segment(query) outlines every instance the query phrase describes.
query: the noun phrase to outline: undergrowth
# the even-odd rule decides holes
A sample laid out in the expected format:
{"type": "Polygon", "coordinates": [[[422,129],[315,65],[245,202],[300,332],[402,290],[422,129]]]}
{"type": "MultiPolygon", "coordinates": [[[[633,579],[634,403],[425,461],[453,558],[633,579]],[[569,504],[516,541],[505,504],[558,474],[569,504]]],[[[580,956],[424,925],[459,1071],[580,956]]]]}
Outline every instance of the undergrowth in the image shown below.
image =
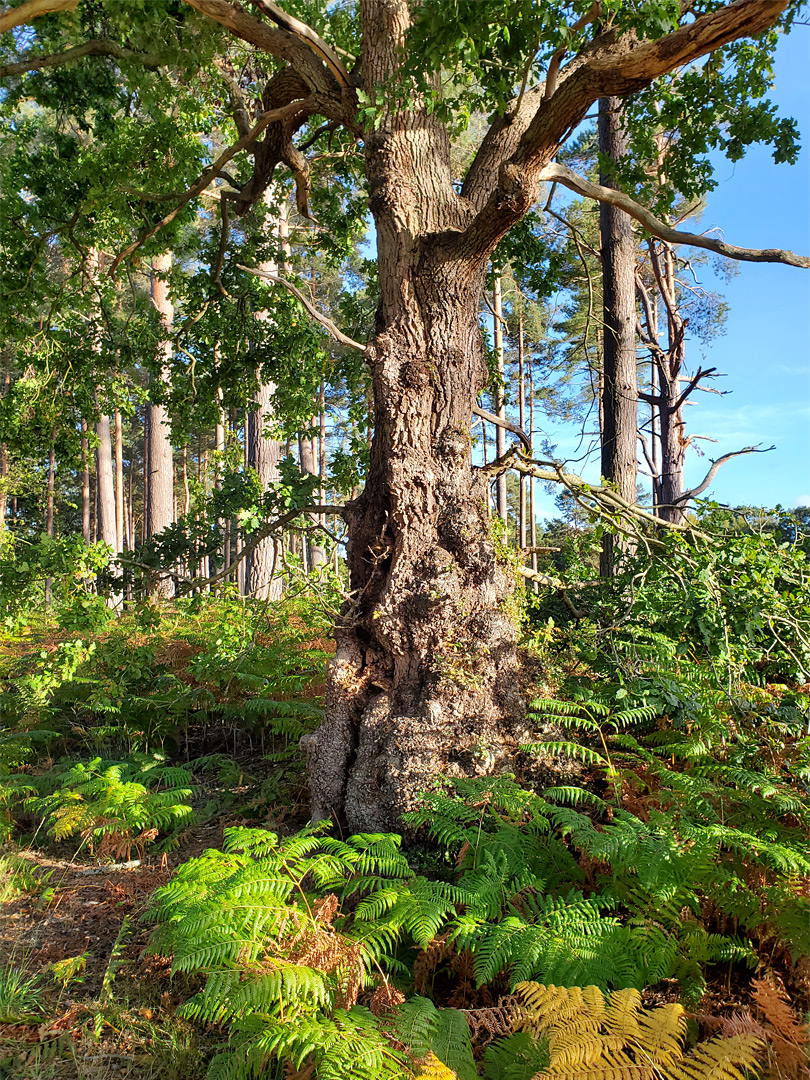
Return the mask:
{"type": "MultiPolygon", "coordinates": [[[[67,1011],[86,983],[98,986],[82,1031],[119,1030],[140,1013],[123,1000],[118,973],[134,963],[130,938],[147,933],[160,988],[157,1018],[185,1044],[186,1071],[203,1066],[212,1080],[420,1077],[436,1080],[644,1079],[701,1080],[749,1077],[798,1080],[808,1069],[805,1010],[810,1004],[807,928],[810,923],[810,741],[807,734],[806,630],[810,621],[803,552],[745,538],[722,554],[673,546],[669,563],[629,554],[617,578],[564,605],[553,595],[533,602],[524,645],[538,688],[528,710],[536,735],[513,750],[511,774],[437,780],[408,821],[410,847],[395,834],[337,836],[328,822],[299,829],[306,810],[298,739],[318,723],[328,627],[312,600],[268,609],[229,599],[199,598],[176,604],[162,617],[149,606],[91,633],[41,622],[6,638],[0,653],[0,776],[6,838],[18,849],[0,864],[2,901],[46,912],[60,901],[58,878],[26,860],[26,844],[102,863],[172,854],[197,827],[226,825],[222,848],[196,849],[169,880],[167,870],[149,906],[149,931],[137,920],[147,900],[119,916],[100,981],[91,974],[92,953],[81,946],[46,969],[67,1011]]],[[[28,988],[31,1025],[52,1007],[54,991],[35,979],[28,988]]]]}

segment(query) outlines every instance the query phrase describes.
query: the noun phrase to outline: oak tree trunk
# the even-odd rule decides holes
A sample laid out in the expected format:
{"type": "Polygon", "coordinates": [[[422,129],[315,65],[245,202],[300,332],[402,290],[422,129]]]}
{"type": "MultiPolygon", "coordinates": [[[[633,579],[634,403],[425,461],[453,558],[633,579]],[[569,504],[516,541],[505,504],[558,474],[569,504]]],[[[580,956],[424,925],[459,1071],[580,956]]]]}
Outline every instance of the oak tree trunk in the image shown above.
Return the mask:
{"type": "MultiPolygon", "coordinates": [[[[349,537],[347,554],[351,595],[338,624],[336,656],[330,664],[326,722],[305,740],[313,817],[345,821],[351,830],[402,829],[402,817],[439,774],[468,775],[490,772],[525,734],[517,674],[515,614],[512,609],[513,572],[500,558],[487,527],[485,482],[472,469],[470,430],[473,404],[488,380],[479,317],[488,253],[468,255],[454,242],[464,209],[452,187],[448,135],[417,106],[410,113],[384,114],[365,142],[366,166],[377,236],[381,295],[374,338],[366,350],[374,391],[374,430],[365,489],[346,509],[349,537]]],[[[405,3],[363,0],[363,73],[369,88],[387,83],[409,18],[405,3]]]]}

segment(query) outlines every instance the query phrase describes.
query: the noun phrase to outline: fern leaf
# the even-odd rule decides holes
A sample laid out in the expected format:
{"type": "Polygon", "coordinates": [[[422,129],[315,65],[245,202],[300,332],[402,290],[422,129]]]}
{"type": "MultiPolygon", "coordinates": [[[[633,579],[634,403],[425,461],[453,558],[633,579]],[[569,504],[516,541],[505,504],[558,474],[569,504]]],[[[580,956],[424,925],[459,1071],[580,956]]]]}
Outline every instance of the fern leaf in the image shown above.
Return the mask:
{"type": "Polygon", "coordinates": [[[718,1037],[706,1043],[700,1044],[680,1064],[668,1066],[665,1071],[668,1080],[745,1080],[744,1070],[755,1070],[762,1043],[753,1035],[736,1035],[729,1038],[718,1037]]]}
{"type": "Polygon", "coordinates": [[[457,1074],[446,1065],[433,1054],[431,1052],[425,1059],[418,1063],[416,1072],[414,1074],[417,1080],[458,1080],[457,1074]]]}

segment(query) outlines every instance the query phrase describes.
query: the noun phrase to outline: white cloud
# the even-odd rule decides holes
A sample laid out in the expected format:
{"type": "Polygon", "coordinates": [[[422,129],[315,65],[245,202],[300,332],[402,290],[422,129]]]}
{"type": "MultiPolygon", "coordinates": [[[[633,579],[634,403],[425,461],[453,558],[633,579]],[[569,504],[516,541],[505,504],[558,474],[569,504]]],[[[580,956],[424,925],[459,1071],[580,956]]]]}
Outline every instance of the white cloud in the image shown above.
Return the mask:
{"type": "Polygon", "coordinates": [[[810,494],[803,494],[797,496],[794,501],[793,505],[797,507],[803,507],[810,506],[810,494]]]}

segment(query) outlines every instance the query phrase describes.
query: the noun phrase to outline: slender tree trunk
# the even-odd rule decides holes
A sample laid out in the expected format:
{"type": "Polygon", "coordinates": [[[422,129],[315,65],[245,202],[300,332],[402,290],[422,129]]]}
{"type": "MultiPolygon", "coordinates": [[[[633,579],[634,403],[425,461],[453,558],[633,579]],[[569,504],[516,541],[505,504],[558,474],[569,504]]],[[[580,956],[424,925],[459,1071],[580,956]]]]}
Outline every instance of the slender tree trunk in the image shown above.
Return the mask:
{"type": "MultiPolygon", "coordinates": [[[[320,486],[319,490],[321,503],[326,504],[327,493],[326,488],[327,467],[326,446],[326,382],[322,378],[319,391],[319,412],[318,469],[320,481],[320,486]]],[[[326,519],[323,514],[319,516],[319,524],[326,525],[326,519]]]]}
{"type": "Polygon", "coordinates": [[[90,544],[91,540],[90,480],[89,457],[89,448],[87,436],[88,425],[86,421],[82,419],[81,424],[82,437],[80,441],[82,468],[81,504],[82,508],[82,535],[85,543],[90,544]]]}
{"type": "MultiPolygon", "coordinates": [[[[493,339],[497,362],[497,369],[499,382],[495,400],[495,412],[501,419],[506,419],[505,398],[505,374],[503,330],[502,281],[499,272],[495,277],[493,293],[493,339]]],[[[506,475],[505,471],[496,479],[496,505],[499,516],[506,522],[508,514],[506,475]]],[[[495,431],[496,457],[500,458],[506,451],[505,428],[496,425],[495,431]]]]}
{"type": "MultiPolygon", "coordinates": [[[[0,441],[0,539],[7,526],[8,500],[7,479],[9,471],[9,462],[8,447],[5,441],[0,441]]],[[[9,393],[11,380],[10,372],[6,369],[3,385],[3,397],[9,393]]]]}
{"type": "MultiPolygon", "coordinates": [[[[600,210],[604,312],[603,366],[604,375],[601,471],[603,478],[611,482],[622,496],[632,503],[636,500],[637,459],[636,450],[638,389],[637,385],[635,279],[636,248],[630,217],[608,203],[601,203],[600,210]]],[[[604,158],[617,163],[627,151],[627,141],[620,115],[621,101],[618,97],[600,98],[598,126],[599,149],[604,158]]],[[[612,576],[618,539],[605,533],[599,570],[605,577],[612,576]]],[[[606,171],[600,177],[602,185],[616,187],[615,178],[606,171]]]]}
{"type": "MultiPolygon", "coordinates": [[[[532,476],[528,478],[529,490],[529,538],[532,551],[531,560],[531,571],[538,572],[536,515],[535,500],[535,487],[536,481],[532,476]]],[[[533,363],[530,355],[528,366],[529,421],[529,429],[528,434],[530,446],[529,455],[533,458],[534,423],[535,401],[533,363]]],[[[533,591],[537,594],[539,590],[539,584],[536,580],[532,584],[533,591]]]]}
{"type": "MultiPolygon", "coordinates": [[[[402,816],[440,774],[471,775],[502,767],[508,742],[526,738],[515,651],[516,623],[508,601],[515,587],[512,569],[500,560],[488,533],[485,509],[486,481],[472,467],[469,442],[473,405],[488,379],[479,316],[489,250],[482,257],[461,251],[455,240],[466,210],[453,189],[449,139],[432,117],[416,106],[414,113],[382,114],[364,147],[377,238],[380,291],[375,337],[366,351],[374,389],[374,426],[369,468],[363,493],[346,508],[351,599],[338,625],[336,654],[329,668],[326,721],[306,742],[313,818],[341,818],[353,832],[402,828],[402,816]]],[[[407,4],[363,0],[363,71],[370,88],[390,82],[408,19],[407,4]]]]}
{"type": "Polygon", "coordinates": [[[114,553],[118,550],[116,519],[116,506],[114,484],[110,419],[108,415],[101,413],[95,422],[95,432],[98,443],[96,451],[96,469],[98,500],[98,524],[99,540],[110,546],[114,553]]]}
{"type": "MultiPolygon", "coordinates": [[[[56,465],[55,446],[56,430],[54,429],[51,436],[49,452],[49,460],[47,482],[46,511],[46,533],[48,537],[53,538],[55,534],[55,485],[56,465]]],[[[52,578],[48,575],[45,582],[45,606],[50,606],[52,599],[52,578]]]]}
{"type": "Polygon", "coordinates": [[[116,408],[114,415],[115,498],[115,513],[117,540],[117,550],[123,550],[127,545],[124,522],[125,518],[123,466],[123,439],[122,418],[120,410],[116,408]]]}
{"type": "MultiPolygon", "coordinates": [[[[525,432],[525,397],[524,344],[523,312],[521,306],[518,323],[518,372],[519,394],[519,427],[525,432]]],[[[521,551],[526,548],[526,478],[522,472],[519,476],[519,523],[518,546],[521,551]]]]}
{"type": "MultiPolygon", "coordinates": [[[[174,522],[174,494],[173,461],[170,421],[165,405],[152,402],[147,407],[147,435],[148,441],[145,522],[146,537],[156,536],[174,522]]],[[[152,303],[159,314],[161,324],[166,336],[160,348],[163,363],[161,378],[166,383],[169,378],[168,361],[171,355],[171,345],[168,339],[172,325],[174,313],[167,282],[164,277],[172,267],[172,255],[169,253],[155,257],[152,262],[151,289],[152,303]]],[[[173,596],[174,588],[171,579],[161,576],[154,581],[152,589],[153,595],[164,597],[173,596]]]]}
{"type": "Polygon", "coordinates": [[[660,502],[659,517],[677,524],[683,522],[685,511],[681,499],[684,493],[685,454],[688,441],[685,435],[681,380],[685,362],[685,325],[678,309],[674,259],[672,249],[664,244],[663,256],[657,266],[659,277],[666,284],[669,355],[659,368],[659,391],[661,402],[659,410],[661,459],[660,476],[660,502]]]}
{"type": "MultiPolygon", "coordinates": [[[[265,435],[264,428],[273,416],[273,395],[276,387],[271,383],[261,383],[252,403],[254,407],[247,417],[247,448],[249,465],[258,473],[263,489],[279,479],[278,464],[283,455],[283,448],[280,442],[265,435]]],[[[282,581],[272,539],[266,538],[245,559],[245,593],[260,599],[280,600],[282,581]]]]}
{"type": "MultiPolygon", "coordinates": [[[[305,561],[307,570],[313,570],[325,564],[328,560],[328,555],[321,539],[321,534],[316,532],[307,536],[304,546],[305,561]]],[[[299,439],[299,458],[302,471],[314,475],[319,475],[319,468],[316,458],[314,440],[306,437],[306,439],[299,439]]],[[[318,524],[318,515],[309,515],[313,525],[318,524]]]]}
{"type": "MultiPolygon", "coordinates": [[[[272,420],[274,412],[273,397],[276,387],[271,381],[259,385],[253,404],[253,411],[248,415],[246,436],[247,464],[257,471],[263,490],[280,479],[278,464],[283,456],[282,443],[266,435],[265,428],[272,420]]],[[[244,571],[244,592],[259,599],[279,600],[282,594],[282,579],[279,571],[279,562],[272,538],[265,538],[246,557],[244,571]]],[[[286,206],[282,205],[274,232],[281,242],[285,241],[287,234],[286,206]]],[[[260,268],[271,273],[278,273],[279,267],[274,260],[262,264],[260,268]]],[[[271,318],[268,311],[257,313],[257,319],[266,323],[271,318]]],[[[272,192],[268,192],[267,200],[272,201],[275,196],[272,192]]]]}
{"type": "Polygon", "coordinates": [[[56,464],[55,447],[56,429],[52,432],[49,450],[46,503],[46,533],[48,537],[53,538],[55,534],[55,486],[56,464]]]}

